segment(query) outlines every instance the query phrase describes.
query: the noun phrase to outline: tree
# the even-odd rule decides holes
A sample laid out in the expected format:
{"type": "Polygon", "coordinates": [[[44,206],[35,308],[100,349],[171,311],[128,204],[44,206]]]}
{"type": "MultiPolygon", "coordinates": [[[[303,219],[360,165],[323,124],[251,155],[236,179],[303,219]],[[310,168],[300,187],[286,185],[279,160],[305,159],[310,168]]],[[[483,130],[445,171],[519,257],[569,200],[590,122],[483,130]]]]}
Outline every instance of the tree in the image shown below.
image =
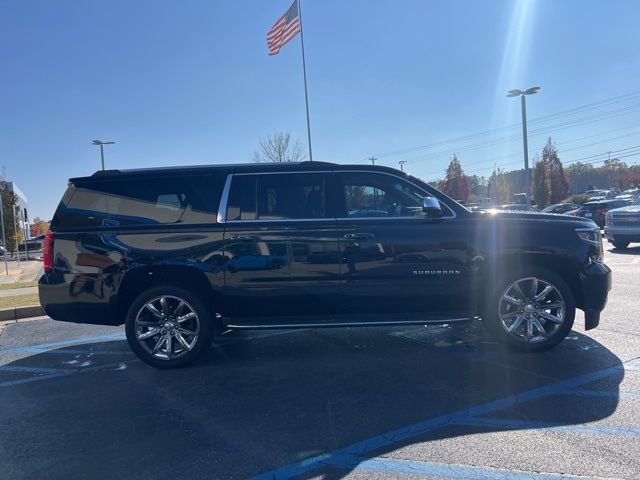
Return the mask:
{"type": "Polygon", "coordinates": [[[549,205],[552,198],[551,183],[550,173],[547,164],[543,161],[536,161],[533,171],[533,195],[538,208],[543,208],[549,205]]]}
{"type": "Polygon", "coordinates": [[[293,145],[291,142],[291,134],[288,132],[276,132],[260,140],[259,148],[250,155],[251,160],[257,163],[270,163],[299,162],[305,159],[304,147],[297,141],[293,145]]]}
{"type": "Polygon", "coordinates": [[[540,162],[546,164],[546,168],[548,172],[550,183],[550,190],[551,194],[550,199],[550,203],[558,203],[566,197],[569,190],[570,183],[568,175],[564,170],[562,162],[559,158],[557,149],[550,136],[547,142],[543,148],[542,155],[540,162]]]}
{"type": "Polygon", "coordinates": [[[32,236],[37,236],[41,235],[46,234],[49,229],[49,224],[47,221],[43,220],[38,217],[35,217],[31,225],[31,232],[32,236]]]}
{"type": "Polygon", "coordinates": [[[446,194],[458,201],[463,202],[467,202],[469,195],[469,177],[464,172],[455,154],[454,155],[445,173],[445,178],[442,182],[442,191],[446,194]]]}
{"type": "Polygon", "coordinates": [[[488,183],[488,194],[492,199],[494,204],[502,204],[509,203],[510,199],[511,189],[505,172],[499,168],[493,170],[493,172],[488,183]]]}
{"type": "MultiPolygon", "coordinates": [[[[24,241],[24,236],[19,221],[21,214],[20,208],[17,204],[18,198],[15,194],[9,191],[7,187],[7,183],[4,179],[0,179],[0,194],[2,198],[2,209],[6,242],[5,248],[10,251],[12,256],[18,245],[24,241]]],[[[0,231],[0,241],[2,240],[0,231]]]]}

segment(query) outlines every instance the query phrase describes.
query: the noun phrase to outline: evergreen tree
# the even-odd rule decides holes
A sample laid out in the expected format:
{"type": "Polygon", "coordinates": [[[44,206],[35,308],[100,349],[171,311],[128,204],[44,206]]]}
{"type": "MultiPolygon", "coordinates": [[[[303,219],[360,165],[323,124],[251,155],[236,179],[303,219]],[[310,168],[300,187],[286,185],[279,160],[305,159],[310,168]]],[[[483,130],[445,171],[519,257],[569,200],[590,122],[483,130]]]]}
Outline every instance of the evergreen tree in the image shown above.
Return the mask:
{"type": "Polygon", "coordinates": [[[568,175],[564,170],[562,162],[559,157],[557,149],[550,136],[543,149],[541,163],[544,163],[548,172],[550,183],[550,203],[558,203],[565,199],[569,190],[570,183],[568,175]]]}
{"type": "Polygon", "coordinates": [[[552,200],[551,182],[550,175],[547,164],[543,161],[536,161],[533,171],[533,194],[537,208],[543,208],[549,205],[552,200]]]}
{"type": "Polygon", "coordinates": [[[446,194],[458,201],[467,203],[469,195],[469,178],[464,172],[455,154],[454,155],[446,171],[445,178],[442,183],[442,191],[446,194]]]}

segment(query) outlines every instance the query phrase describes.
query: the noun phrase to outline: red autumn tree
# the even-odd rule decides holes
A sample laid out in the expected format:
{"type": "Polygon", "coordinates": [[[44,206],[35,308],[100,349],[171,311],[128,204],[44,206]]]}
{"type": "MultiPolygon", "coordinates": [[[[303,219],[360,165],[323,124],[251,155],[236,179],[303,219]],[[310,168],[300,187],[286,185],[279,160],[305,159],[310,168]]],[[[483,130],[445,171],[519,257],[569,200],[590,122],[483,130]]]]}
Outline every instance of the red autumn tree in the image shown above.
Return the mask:
{"type": "Polygon", "coordinates": [[[443,180],[441,188],[443,192],[456,200],[462,202],[467,202],[469,197],[469,178],[464,172],[455,154],[446,170],[445,179],[443,180]]]}

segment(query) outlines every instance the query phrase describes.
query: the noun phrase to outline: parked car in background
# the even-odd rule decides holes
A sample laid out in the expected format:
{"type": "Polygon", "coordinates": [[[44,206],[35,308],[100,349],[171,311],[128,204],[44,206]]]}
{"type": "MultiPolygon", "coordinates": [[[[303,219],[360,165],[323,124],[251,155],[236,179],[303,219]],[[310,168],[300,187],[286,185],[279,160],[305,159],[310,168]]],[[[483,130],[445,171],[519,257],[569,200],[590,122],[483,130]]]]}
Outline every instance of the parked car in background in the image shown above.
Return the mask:
{"type": "Polygon", "coordinates": [[[542,351],[560,343],[572,329],[576,308],[583,309],[586,329],[596,328],[611,285],[611,270],[603,263],[602,234],[592,221],[573,217],[517,211],[470,211],[421,180],[389,167],[305,162],[282,164],[246,164],[98,172],[90,177],[72,178],[46,234],[43,260],[44,274],[39,281],[39,299],[49,317],[61,321],[113,325],[124,324],[129,347],[146,363],[163,369],[187,365],[208,349],[213,335],[241,329],[422,325],[472,321],[478,317],[497,340],[522,351],[542,351]]]}
{"type": "Polygon", "coordinates": [[[42,250],[44,241],[44,234],[36,237],[31,238],[24,242],[19,245],[19,251],[25,251],[25,242],[26,244],[26,248],[30,251],[35,251],[42,250]]]}
{"type": "Polygon", "coordinates": [[[535,206],[526,207],[528,206],[525,204],[516,203],[512,204],[508,204],[499,206],[492,207],[497,210],[514,211],[523,211],[540,212],[535,206]]]}
{"type": "Polygon", "coordinates": [[[631,242],[640,242],[640,197],[631,205],[610,210],[606,213],[605,235],[607,239],[614,247],[622,249],[627,248],[631,242]]]}
{"type": "Polygon", "coordinates": [[[588,190],[583,193],[585,195],[589,197],[592,197],[602,195],[603,189],[591,189],[593,190],[588,190]]]}
{"type": "Polygon", "coordinates": [[[594,222],[602,229],[605,225],[605,218],[606,214],[609,210],[626,206],[632,202],[622,199],[613,199],[611,200],[603,200],[592,202],[588,202],[582,205],[574,214],[576,216],[582,217],[590,219],[594,222]]]}
{"type": "Polygon", "coordinates": [[[561,203],[557,204],[550,205],[542,210],[542,212],[547,213],[563,214],[569,211],[573,210],[577,210],[580,206],[576,204],[572,203],[561,203]]]}
{"type": "Polygon", "coordinates": [[[624,191],[619,195],[618,195],[614,198],[619,199],[623,199],[627,200],[634,201],[638,198],[640,198],[640,191],[639,187],[634,189],[629,189],[624,191]]]}

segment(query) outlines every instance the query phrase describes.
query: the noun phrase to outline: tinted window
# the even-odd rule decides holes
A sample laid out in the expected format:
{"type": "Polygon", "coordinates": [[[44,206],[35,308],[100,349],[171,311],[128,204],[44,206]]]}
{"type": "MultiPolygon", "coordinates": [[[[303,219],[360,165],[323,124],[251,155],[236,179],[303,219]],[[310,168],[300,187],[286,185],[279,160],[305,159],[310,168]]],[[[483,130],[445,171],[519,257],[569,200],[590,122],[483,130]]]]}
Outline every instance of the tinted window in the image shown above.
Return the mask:
{"type": "Polygon", "coordinates": [[[263,220],[284,219],[319,218],[325,217],[325,194],[323,174],[278,174],[258,176],[258,218],[263,220]]]}
{"type": "Polygon", "coordinates": [[[256,177],[252,175],[233,176],[232,183],[228,199],[226,216],[227,220],[256,220],[256,177]]]}
{"type": "Polygon", "coordinates": [[[418,216],[423,215],[422,206],[426,193],[417,187],[399,178],[387,175],[365,172],[361,173],[345,173],[341,175],[344,195],[345,213],[346,217],[395,217],[418,216]]]}
{"type": "Polygon", "coordinates": [[[324,178],[322,174],[304,174],[283,174],[249,175],[234,176],[228,201],[227,220],[271,220],[319,218],[325,218],[325,191],[324,178]]]}
{"type": "Polygon", "coordinates": [[[216,221],[217,208],[222,188],[221,179],[211,176],[195,177],[127,178],[112,180],[92,180],[76,185],[72,195],[64,198],[56,214],[55,223],[56,227],[98,227],[184,223],[212,223],[216,221]]]}

